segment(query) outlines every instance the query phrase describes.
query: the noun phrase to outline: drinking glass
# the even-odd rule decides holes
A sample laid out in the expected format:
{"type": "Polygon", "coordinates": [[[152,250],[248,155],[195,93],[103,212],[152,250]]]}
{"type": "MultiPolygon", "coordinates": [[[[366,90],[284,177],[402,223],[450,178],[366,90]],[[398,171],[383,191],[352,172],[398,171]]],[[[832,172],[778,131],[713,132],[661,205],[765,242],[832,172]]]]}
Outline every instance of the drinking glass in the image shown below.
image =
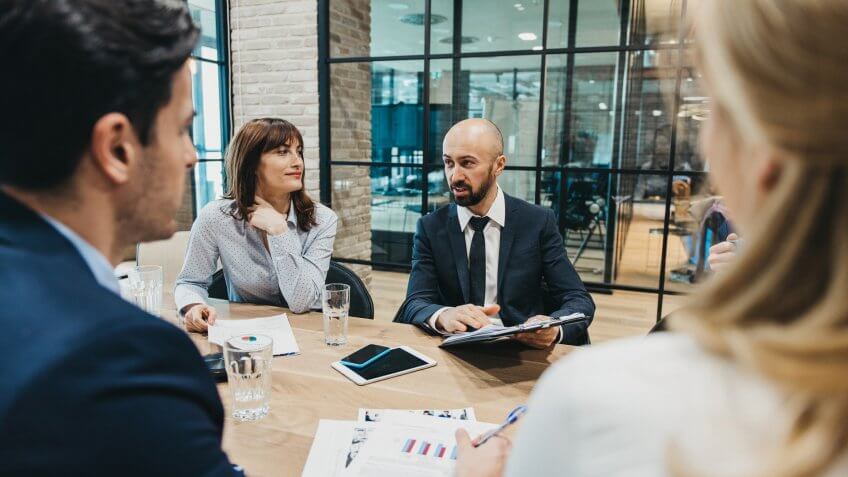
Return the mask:
{"type": "Polygon", "coordinates": [[[326,345],[337,346],[342,345],[346,343],[348,322],[348,314],[350,303],[350,286],[346,284],[326,284],[324,287],[322,304],[325,341],[326,345]]]}
{"type": "Polygon", "coordinates": [[[248,334],[233,337],[225,341],[223,349],[224,358],[231,398],[233,417],[240,421],[253,421],[263,419],[269,412],[269,400],[271,389],[272,352],[273,342],[269,336],[248,334]]]}
{"type": "Polygon", "coordinates": [[[147,312],[156,316],[161,316],[161,309],[163,297],[163,268],[160,266],[138,266],[133,268],[128,271],[128,277],[129,295],[130,301],[147,312]]]}

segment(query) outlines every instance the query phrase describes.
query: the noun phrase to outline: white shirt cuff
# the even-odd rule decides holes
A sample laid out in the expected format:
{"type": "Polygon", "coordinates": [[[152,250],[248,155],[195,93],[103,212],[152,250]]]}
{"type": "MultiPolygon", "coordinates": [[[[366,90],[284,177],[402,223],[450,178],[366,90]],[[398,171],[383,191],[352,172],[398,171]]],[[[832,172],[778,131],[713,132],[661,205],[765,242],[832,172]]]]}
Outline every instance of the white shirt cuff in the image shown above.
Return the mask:
{"type": "Polygon", "coordinates": [[[448,336],[451,334],[440,330],[436,326],[436,320],[443,312],[452,307],[444,307],[434,312],[427,322],[428,326],[434,331],[444,336],[448,336]]]}

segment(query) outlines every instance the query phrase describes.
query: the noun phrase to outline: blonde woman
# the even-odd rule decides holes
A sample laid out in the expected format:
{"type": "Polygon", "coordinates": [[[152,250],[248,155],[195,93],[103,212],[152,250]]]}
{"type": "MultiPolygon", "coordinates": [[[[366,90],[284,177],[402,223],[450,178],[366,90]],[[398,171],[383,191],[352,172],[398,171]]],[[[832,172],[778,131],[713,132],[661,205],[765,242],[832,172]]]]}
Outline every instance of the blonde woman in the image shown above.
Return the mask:
{"type": "Polygon", "coordinates": [[[701,70],[712,101],[711,116],[701,135],[702,151],[711,163],[711,173],[747,242],[739,260],[699,295],[687,313],[672,320],[672,332],[620,342],[576,352],[547,371],[534,392],[508,461],[509,441],[499,437],[478,448],[471,448],[467,434],[460,433],[459,475],[562,476],[841,476],[848,475],[848,132],[848,2],[841,0],[707,0],[700,2],[695,24],[701,70]]]}

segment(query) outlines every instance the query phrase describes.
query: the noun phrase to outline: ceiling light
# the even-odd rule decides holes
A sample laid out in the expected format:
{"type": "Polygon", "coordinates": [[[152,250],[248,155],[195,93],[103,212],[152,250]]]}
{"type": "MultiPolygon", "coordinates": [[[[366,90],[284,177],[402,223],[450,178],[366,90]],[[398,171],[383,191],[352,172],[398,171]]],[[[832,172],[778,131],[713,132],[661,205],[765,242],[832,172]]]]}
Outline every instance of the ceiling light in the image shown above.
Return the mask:
{"type": "Polygon", "coordinates": [[[590,79],[589,82],[589,84],[594,84],[595,82],[595,80],[594,79],[590,79]]]}
{"type": "Polygon", "coordinates": [[[532,50],[536,51],[540,51],[544,49],[543,48],[541,45],[537,45],[532,47],[532,50]]]}
{"type": "Polygon", "coordinates": [[[692,77],[688,77],[687,80],[687,82],[692,82],[694,81],[692,77]]]}
{"type": "MultiPolygon", "coordinates": [[[[407,14],[400,17],[399,21],[406,24],[417,25],[424,25],[424,20],[425,16],[424,13],[420,13],[416,14],[407,14]]],[[[444,16],[436,14],[431,14],[430,19],[430,24],[433,25],[445,22],[448,19],[444,16]]]]}
{"type": "Polygon", "coordinates": [[[658,117],[662,115],[662,111],[660,110],[654,110],[653,109],[652,114],[654,117],[658,117]]]}
{"type": "Polygon", "coordinates": [[[388,8],[395,10],[405,10],[409,8],[409,5],[408,5],[404,3],[390,3],[389,5],[388,3],[388,8]]]}
{"type": "Polygon", "coordinates": [[[602,102],[598,104],[599,109],[602,110],[607,110],[609,109],[607,104],[603,102],[602,102]]]}
{"type": "Polygon", "coordinates": [[[537,35],[531,32],[522,32],[524,33],[519,33],[518,36],[521,40],[528,41],[533,41],[537,39],[537,35]]]}

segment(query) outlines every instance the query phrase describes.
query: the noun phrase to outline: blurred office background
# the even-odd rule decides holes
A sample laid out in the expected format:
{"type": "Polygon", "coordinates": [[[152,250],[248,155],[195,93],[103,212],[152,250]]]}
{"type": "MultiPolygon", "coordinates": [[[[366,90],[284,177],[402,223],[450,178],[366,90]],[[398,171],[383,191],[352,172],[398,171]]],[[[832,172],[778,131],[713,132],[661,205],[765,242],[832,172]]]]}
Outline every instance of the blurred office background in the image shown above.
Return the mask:
{"type": "Polygon", "coordinates": [[[276,115],[290,120],[304,132],[308,191],[338,212],[341,220],[333,258],[350,264],[370,284],[376,300],[382,295],[380,275],[403,281],[390,292],[401,295],[405,277],[381,272],[408,272],[416,220],[450,201],[441,164],[441,141],[450,125],[464,118],[481,117],[494,121],[503,131],[508,167],[500,182],[506,193],[555,210],[568,254],[587,286],[598,294],[636,294],[655,304],[648,314],[662,315],[664,301],[690,290],[703,276],[703,245],[708,242],[700,216],[689,208],[712,195],[697,148],[697,131],[709,107],[693,65],[692,45],[683,19],[695,0],[361,0],[279,1],[257,0],[189,0],[203,33],[193,67],[197,116],[193,132],[201,160],[193,174],[181,224],[186,229],[198,208],[221,195],[226,183],[222,160],[228,137],[249,118],[276,115]]]}

